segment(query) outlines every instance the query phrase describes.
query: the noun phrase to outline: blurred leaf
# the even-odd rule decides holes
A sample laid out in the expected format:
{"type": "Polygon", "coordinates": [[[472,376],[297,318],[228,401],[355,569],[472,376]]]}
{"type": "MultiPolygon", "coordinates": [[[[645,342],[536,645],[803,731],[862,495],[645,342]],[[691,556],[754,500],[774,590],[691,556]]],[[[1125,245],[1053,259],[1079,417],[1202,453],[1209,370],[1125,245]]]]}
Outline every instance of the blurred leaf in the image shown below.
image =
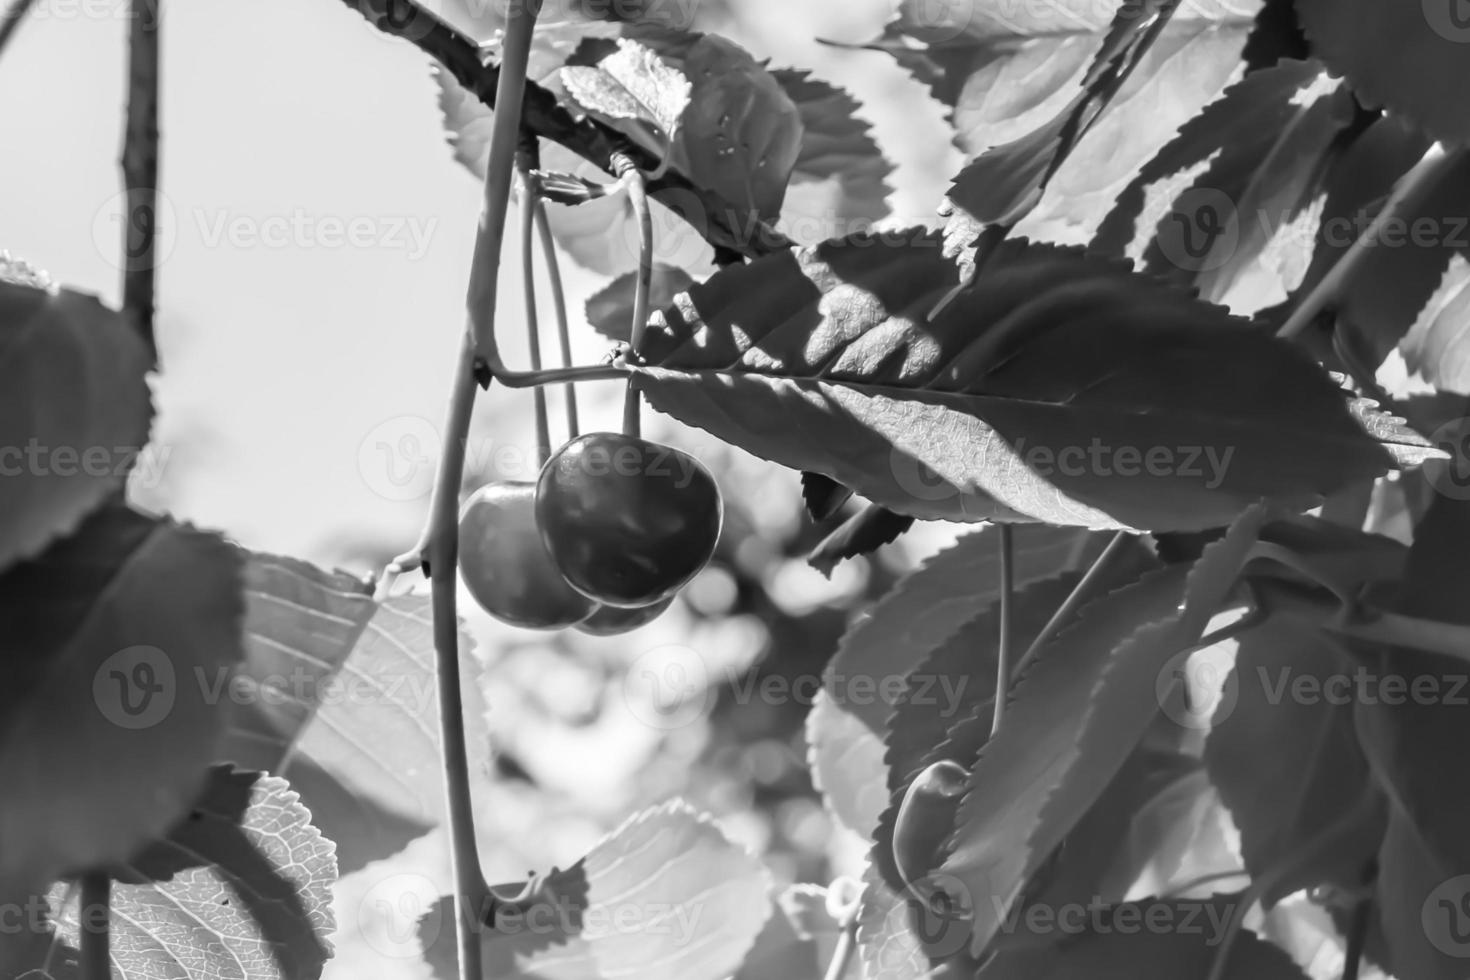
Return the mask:
{"type": "MultiPolygon", "coordinates": [[[[718,980],[735,972],[770,915],[769,874],[755,858],[727,839],[710,819],[677,800],[633,816],[568,870],[555,870],[535,880],[521,901],[492,904],[493,919],[482,917],[486,976],[514,980],[605,980],[634,975],[655,980],[718,980]]],[[[420,921],[420,935],[435,975],[445,980],[455,977],[452,910],[446,897],[420,921]]]]}
{"type": "Polygon", "coordinates": [[[0,815],[0,895],[8,900],[46,888],[57,876],[126,860],[144,843],[162,835],[195,797],[218,748],[230,705],[213,696],[205,679],[226,682],[241,660],[241,569],[235,550],[217,536],[140,514],[115,501],[93,512],[72,535],[57,542],[35,559],[12,566],[0,579],[0,657],[7,665],[6,683],[0,687],[0,784],[6,788],[0,815]]]}
{"type": "Polygon", "coordinates": [[[49,542],[76,529],[85,516],[123,486],[129,468],[148,441],[152,410],[145,374],[151,366],[150,352],[125,317],[104,307],[95,297],[65,289],[44,289],[45,276],[6,256],[0,278],[0,386],[0,563],[0,569],[38,554],[49,542]]]}
{"type": "Polygon", "coordinates": [[[840,561],[870,553],[895,540],[912,526],[914,518],[898,514],[875,504],[868,504],[859,512],[846,520],[826,536],[810,553],[807,563],[828,577],[840,561]]]}
{"type": "Polygon", "coordinates": [[[1156,715],[1163,695],[1173,687],[1170,659],[1195,644],[1232,587],[1263,519],[1260,509],[1249,511],[1191,567],[1169,566],[1088,605],[1077,624],[1048,643],[1015,686],[1007,722],[981,752],[951,840],[951,853],[941,870],[959,891],[953,897],[973,914],[969,948],[977,956],[988,948],[1026,883],[1108,785],[1156,715]]]}
{"type": "MultiPolygon", "coordinates": [[[[983,530],[962,537],[955,545],[930,558],[852,624],[823,674],[823,686],[808,717],[806,729],[814,778],[830,810],[852,830],[869,836],[887,802],[883,744],[888,717],[902,695],[904,677],[964,623],[985,613],[998,596],[1000,584],[999,553],[994,532],[983,530]]],[[[1087,565],[1102,550],[1105,537],[1075,530],[1040,526],[1021,526],[1014,530],[1014,576],[1017,587],[1087,565]]]]}
{"type": "Polygon", "coordinates": [[[1253,879],[1259,879],[1286,864],[1293,868],[1261,896],[1268,908],[1293,891],[1329,884],[1351,889],[1359,885],[1382,837],[1383,824],[1365,828],[1358,848],[1343,842],[1304,866],[1292,860],[1303,854],[1361,800],[1369,785],[1369,772],[1354,733],[1351,691],[1334,690],[1334,680],[1348,679],[1349,660],[1325,633],[1308,623],[1275,617],[1241,635],[1232,673],[1224,679],[1224,693],[1216,710],[1204,757],[1212,779],[1240,831],[1242,856],[1253,879]]]}
{"type": "MultiPolygon", "coordinates": [[[[630,340],[637,276],[637,272],[627,272],[594,294],[586,303],[586,319],[591,326],[612,341],[626,343],[630,340]]],[[[670,304],[678,294],[688,289],[695,282],[683,269],[655,261],[652,269],[648,304],[650,311],[670,304]]]]}
{"type": "Polygon", "coordinates": [[[1294,0],[1265,0],[1257,14],[1242,55],[1248,73],[1266,69],[1288,60],[1304,60],[1309,57],[1310,49],[1295,13],[1294,0]]]}
{"type": "MultiPolygon", "coordinates": [[[[315,980],[332,952],[324,938],[334,930],[331,886],[338,876],[332,846],[310,822],[312,817],[283,779],[217,766],[210,769],[207,787],[190,814],[158,842],[129,862],[111,893],[111,955],[121,975],[207,980],[238,976],[258,980],[315,980]]],[[[74,909],[58,918],[61,933],[72,946],[80,942],[74,909]]],[[[50,893],[53,904],[60,904],[66,887],[59,884],[50,893]]]]}
{"type": "Polygon", "coordinates": [[[681,117],[689,103],[691,85],[679,70],[666,63],[652,50],[636,42],[620,38],[614,51],[598,61],[595,66],[571,66],[560,69],[560,77],[573,99],[584,109],[607,119],[638,119],[657,125],[670,140],[675,136],[681,117]]]}
{"type": "MultiPolygon", "coordinates": [[[[653,317],[644,341],[644,364],[632,368],[652,406],[768,460],[829,476],[875,503],[912,517],[967,521],[1028,519],[1083,526],[1191,530],[1221,525],[1262,496],[1301,505],[1391,465],[1390,453],[1354,419],[1342,390],[1300,349],[1268,336],[1179,290],[1078,251],[1011,240],[995,248],[980,279],[930,320],[927,313],[955,285],[955,267],[941,256],[934,233],[907,231],[901,236],[860,236],[769,256],[720,272],[653,317]],[[1192,465],[1141,465],[1171,447],[1195,447],[1192,465]],[[1118,459],[1072,466],[1088,447],[1120,447],[1118,459]]],[[[1388,441],[1415,445],[1405,459],[1423,459],[1424,440],[1404,429],[1388,441]]]]}
{"type": "Polygon", "coordinates": [[[1470,121],[1459,108],[1470,95],[1470,63],[1464,58],[1464,43],[1470,39],[1470,27],[1456,3],[1431,0],[1416,4],[1384,0],[1296,0],[1297,14],[1314,53],[1336,74],[1344,76],[1361,102],[1369,108],[1385,107],[1417,123],[1437,139],[1456,144],[1470,139],[1470,121]]]}
{"type": "MultiPolygon", "coordinates": [[[[1088,909],[1084,920],[1089,928],[1080,932],[1059,922],[1055,928],[1067,941],[1015,951],[1003,950],[976,975],[976,980],[1008,980],[1014,976],[1032,980],[1129,980],[1208,976],[1220,949],[1223,928],[1240,900],[1233,896],[1221,896],[1206,900],[1152,898],[1106,908],[1088,909]]],[[[1221,975],[1222,980],[1307,980],[1306,976],[1285,952],[1245,929],[1236,937],[1221,975]]]]}

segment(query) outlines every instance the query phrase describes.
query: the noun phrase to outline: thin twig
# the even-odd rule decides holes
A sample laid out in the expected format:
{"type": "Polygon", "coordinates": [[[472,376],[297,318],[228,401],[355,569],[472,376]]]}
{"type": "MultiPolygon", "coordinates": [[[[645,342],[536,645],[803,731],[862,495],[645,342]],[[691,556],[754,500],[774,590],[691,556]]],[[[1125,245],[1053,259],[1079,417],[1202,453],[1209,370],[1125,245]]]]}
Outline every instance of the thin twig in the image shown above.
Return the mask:
{"type": "Polygon", "coordinates": [[[157,241],[159,158],[160,10],[161,0],[130,0],[127,109],[121,167],[126,199],[122,290],[123,310],[147,345],[156,363],[157,356],[154,334],[156,245],[157,241]]]}
{"type": "Polygon", "coordinates": [[[856,936],[862,904],[860,892],[857,897],[845,911],[839,923],[840,931],[832,958],[824,975],[824,980],[841,980],[846,975],[853,955],[857,947],[856,936]]]}
{"type": "Polygon", "coordinates": [[[1380,247],[1380,237],[1389,222],[1397,220],[1421,201],[1459,158],[1459,152],[1447,152],[1442,143],[1434,143],[1415,166],[1396,183],[1390,196],[1368,227],[1317,283],[1295,308],[1287,320],[1278,331],[1277,336],[1284,339],[1292,339],[1320,314],[1338,301],[1344,289],[1374,248],[1380,247]]]}
{"type": "Polygon", "coordinates": [[[1020,677],[1046,644],[1050,642],[1078,610],[1083,605],[1094,597],[1098,582],[1130,542],[1131,534],[1126,531],[1118,531],[1032,642],[1013,670],[1013,677],[1020,677]]]}
{"type": "Polygon", "coordinates": [[[1347,941],[1345,949],[1341,980],[1357,980],[1371,917],[1373,899],[1371,893],[1362,897],[1355,903],[1346,937],[1347,941]]]}
{"type": "MultiPolygon", "coordinates": [[[[516,166],[521,190],[520,213],[520,243],[522,255],[522,280],[528,340],[528,356],[534,372],[542,369],[539,323],[537,310],[534,259],[534,239],[535,215],[539,201],[532,172],[535,163],[525,151],[516,153],[516,166]]],[[[539,466],[545,464],[551,453],[551,442],[545,388],[538,386],[532,390],[537,438],[536,453],[539,466]]]]}
{"type": "Polygon", "coordinates": [[[1014,571],[1013,562],[1014,552],[1013,529],[1011,525],[1003,523],[998,525],[999,533],[1000,573],[1001,577],[1000,590],[996,687],[992,717],[991,738],[995,737],[1001,726],[1013,674],[1011,641],[1014,610],[1014,571]]]}
{"type": "MultiPolygon", "coordinates": [[[[651,284],[653,237],[651,216],[644,176],[628,157],[620,154],[614,159],[620,178],[626,187],[631,206],[638,221],[639,235],[639,257],[628,349],[630,360],[638,361],[647,319],[651,284]]],[[[632,436],[639,436],[641,425],[641,398],[636,378],[629,375],[624,404],[623,433],[632,436]]]]}
{"type": "Polygon", "coordinates": [[[36,0],[13,0],[0,17],[0,55],[4,51],[27,14],[34,5],[36,0]]]}
{"type": "Polygon", "coordinates": [[[475,916],[486,907],[489,890],[482,873],[475,835],[459,666],[459,624],[457,612],[458,501],[476,389],[474,340],[467,331],[463,339],[444,428],[443,448],[432,491],[428,547],[432,586],[432,610],[442,759],[446,793],[450,852],[455,885],[454,904],[460,980],[483,980],[480,940],[475,916]]]}
{"type": "MultiPolygon", "coordinates": [[[[572,354],[568,314],[556,246],[544,202],[538,198],[536,202],[535,216],[552,295],[562,367],[572,366],[572,354]]],[[[575,439],[579,434],[579,416],[575,384],[567,383],[564,387],[564,393],[569,439],[575,439]]]]}
{"type": "Polygon", "coordinates": [[[111,980],[112,975],[110,955],[110,876],[104,871],[87,873],[81,877],[81,890],[78,914],[80,941],[80,965],[82,980],[111,980]]]}
{"type": "MultiPolygon", "coordinates": [[[[479,46],[412,0],[341,0],[345,5],[363,15],[380,31],[404,39],[437,61],[463,86],[491,109],[497,105],[499,67],[485,62],[479,46]],[[401,12],[405,7],[412,12],[406,18],[401,12]]],[[[738,208],[718,194],[696,186],[686,176],[671,168],[647,185],[650,195],[666,203],[714,247],[728,246],[747,256],[757,256],[790,247],[794,243],[747,208],[738,208]]],[[[657,171],[663,161],[616,130],[587,117],[574,117],[550,91],[532,82],[526,85],[523,124],[529,131],[568,149],[613,175],[612,156],[623,151],[645,172],[657,171]]],[[[511,9],[518,10],[527,5],[517,3],[511,9]]]]}

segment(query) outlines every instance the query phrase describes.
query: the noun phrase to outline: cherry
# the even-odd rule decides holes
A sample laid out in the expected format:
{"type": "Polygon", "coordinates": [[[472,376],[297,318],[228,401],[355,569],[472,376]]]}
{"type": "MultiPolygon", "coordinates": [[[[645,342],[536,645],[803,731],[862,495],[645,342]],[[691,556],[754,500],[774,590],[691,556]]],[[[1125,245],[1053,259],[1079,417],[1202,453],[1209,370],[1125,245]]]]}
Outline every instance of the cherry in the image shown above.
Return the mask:
{"type": "Polygon", "coordinates": [[[466,500],[460,511],[459,532],[461,575],[471,595],[483,609],[505,623],[529,629],[560,629],[583,621],[593,614],[596,605],[569,587],[552,562],[536,528],[534,513],[535,485],[527,482],[494,482],[481,487],[466,500]]]}
{"type": "Polygon", "coordinates": [[[673,595],[708,563],[719,537],[723,507],[718,487],[708,469],[687,453],[633,436],[605,432],[582,435],[563,446],[543,468],[536,486],[535,519],[553,562],[571,587],[603,604],[620,607],[645,607],[673,595]]]}
{"type": "Polygon", "coordinates": [[[658,618],[672,603],[675,597],[671,595],[661,601],[640,607],[622,607],[599,605],[591,617],[575,625],[577,631],[596,636],[610,636],[630,632],[658,618]]]}
{"type": "Polygon", "coordinates": [[[951,760],[941,760],[933,763],[920,772],[909,785],[898,810],[893,833],[894,863],[904,882],[912,886],[921,881],[938,863],[940,848],[953,829],[955,816],[968,780],[968,774],[964,767],[951,760]]]}

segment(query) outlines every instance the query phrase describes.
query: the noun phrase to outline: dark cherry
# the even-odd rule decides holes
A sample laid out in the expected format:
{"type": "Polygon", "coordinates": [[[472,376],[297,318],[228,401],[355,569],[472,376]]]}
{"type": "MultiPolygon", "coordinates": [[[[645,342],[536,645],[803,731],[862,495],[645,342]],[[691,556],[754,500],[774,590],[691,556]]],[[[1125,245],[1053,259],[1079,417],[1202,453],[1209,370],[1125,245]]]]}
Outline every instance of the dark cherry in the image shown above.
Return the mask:
{"type": "Polygon", "coordinates": [[[643,607],[622,607],[599,605],[591,617],[575,625],[577,631],[596,636],[612,636],[629,632],[655,620],[670,607],[675,597],[671,595],[660,601],[643,607]]]}
{"type": "Polygon", "coordinates": [[[544,467],[536,484],[535,519],[552,561],[572,588],[607,606],[644,607],[672,596],[707,565],[719,537],[723,513],[720,493],[711,472],[689,454],[636,437],[607,432],[583,435],[566,444],[544,467]]]}
{"type": "Polygon", "coordinates": [[[494,482],[481,487],[466,500],[460,511],[459,540],[461,575],[474,600],[496,619],[522,628],[552,630],[568,627],[587,619],[596,609],[595,604],[569,586],[552,563],[536,527],[534,511],[535,485],[527,482],[494,482]]]}

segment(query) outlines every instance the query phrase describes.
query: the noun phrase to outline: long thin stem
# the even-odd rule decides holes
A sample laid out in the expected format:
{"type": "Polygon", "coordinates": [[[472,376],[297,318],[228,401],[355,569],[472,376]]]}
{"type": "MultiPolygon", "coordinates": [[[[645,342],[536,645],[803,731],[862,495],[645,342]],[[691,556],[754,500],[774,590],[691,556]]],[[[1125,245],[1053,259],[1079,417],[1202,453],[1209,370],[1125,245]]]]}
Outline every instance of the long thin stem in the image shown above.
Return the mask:
{"type": "Polygon", "coordinates": [[[2,54],[18,29],[28,12],[34,5],[37,0],[13,0],[0,17],[0,54],[2,54]]]}
{"type": "MultiPolygon", "coordinates": [[[[616,160],[621,177],[626,184],[629,200],[638,222],[640,247],[629,343],[630,357],[634,362],[638,360],[647,321],[651,283],[653,238],[651,214],[643,175],[628,157],[618,156],[616,160]]],[[[635,377],[630,375],[624,404],[623,433],[637,437],[641,426],[641,398],[635,377]]]]}
{"type": "Polygon", "coordinates": [[[475,348],[473,337],[466,331],[456,370],[444,430],[445,436],[431,497],[428,552],[432,586],[432,611],[443,771],[445,781],[450,849],[455,887],[454,904],[460,980],[483,980],[480,943],[475,915],[487,907],[488,887],[482,873],[474,829],[459,664],[459,623],[457,613],[458,500],[476,390],[474,374],[475,348]]]}
{"type": "Polygon", "coordinates": [[[1353,907],[1352,916],[1348,930],[1341,980],[1357,980],[1371,917],[1373,898],[1370,894],[1359,899],[1353,907]]]}
{"type": "MultiPolygon", "coordinates": [[[[539,323],[537,311],[534,257],[534,239],[535,215],[539,201],[532,174],[533,162],[525,152],[517,152],[516,163],[522,194],[520,205],[520,241],[522,256],[522,280],[528,340],[528,353],[533,371],[542,370],[539,323]]],[[[551,443],[545,389],[538,386],[533,391],[535,422],[537,437],[536,453],[539,465],[544,465],[550,455],[551,443]]]]}
{"type": "Polygon", "coordinates": [[[1013,674],[1012,662],[1012,629],[1014,609],[1014,552],[1013,529],[1011,525],[1003,523],[998,525],[999,535],[998,543],[1001,575],[996,686],[991,732],[991,738],[1000,730],[1013,674]]]}
{"type": "Polygon", "coordinates": [[[1016,665],[1012,675],[1019,678],[1045,645],[1051,641],[1082,605],[1094,598],[1097,584],[1129,544],[1131,537],[1130,532],[1118,531],[1061,605],[1034,639],[1016,665]]]}
{"type": "Polygon", "coordinates": [[[521,134],[520,122],[528,61],[539,1],[510,5],[504,37],[495,101],[497,108],[494,115],[484,188],[483,209],[474,245],[467,302],[467,310],[478,356],[489,365],[499,361],[495,332],[499,273],[503,250],[504,233],[516,156],[521,134]]]}
{"type": "MultiPolygon", "coordinates": [[[[538,199],[535,208],[536,223],[552,295],[562,367],[569,367],[572,363],[572,355],[568,314],[555,240],[551,228],[544,201],[538,199]]],[[[575,384],[568,382],[564,387],[564,393],[569,439],[575,439],[579,434],[579,416],[575,384]]]]}
{"type": "Polygon", "coordinates": [[[846,974],[857,946],[856,936],[861,910],[861,895],[845,911],[839,925],[840,931],[832,958],[824,975],[824,980],[841,980],[846,974]]]}
{"type": "Polygon", "coordinates": [[[1402,220],[1404,214],[1420,202],[1459,157],[1458,152],[1448,152],[1441,143],[1434,143],[1414,167],[1396,183],[1389,198],[1366,229],[1302,300],[1279,330],[1277,336],[1286,339],[1294,338],[1323,311],[1337,302],[1345,288],[1374,248],[1382,247],[1380,240],[1384,230],[1391,221],[1402,220]]]}
{"type": "Polygon", "coordinates": [[[110,957],[110,876],[105,872],[90,872],[82,876],[79,910],[80,958],[82,980],[111,980],[112,975],[110,957]]]}
{"type": "Polygon", "coordinates": [[[130,319],[156,360],[157,356],[154,334],[156,245],[157,241],[159,162],[160,15],[161,0],[131,0],[130,11],[127,108],[121,166],[126,202],[122,291],[124,314],[130,319]]]}

